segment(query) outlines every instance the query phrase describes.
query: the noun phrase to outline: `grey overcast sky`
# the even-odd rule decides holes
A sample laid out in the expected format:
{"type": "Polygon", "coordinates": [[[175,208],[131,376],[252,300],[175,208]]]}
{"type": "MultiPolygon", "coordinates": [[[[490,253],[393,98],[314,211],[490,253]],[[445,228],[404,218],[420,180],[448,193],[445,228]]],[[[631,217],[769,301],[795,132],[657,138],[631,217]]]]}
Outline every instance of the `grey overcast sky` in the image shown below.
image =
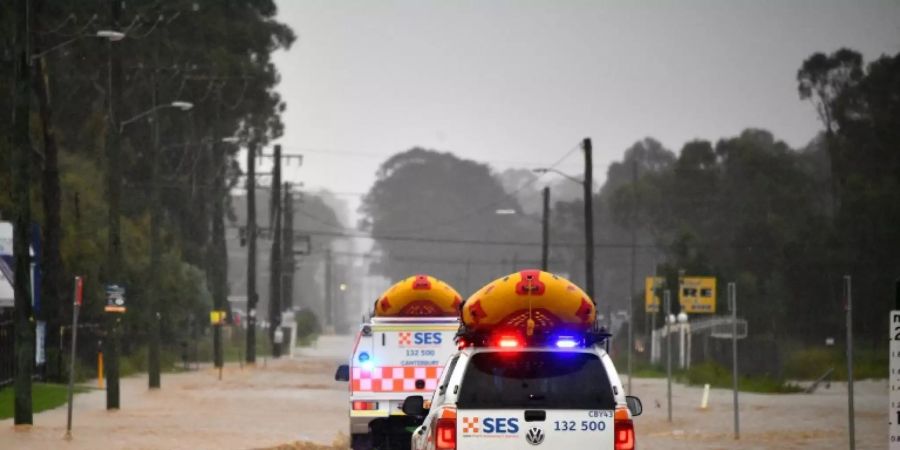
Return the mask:
{"type": "MultiPolygon", "coordinates": [[[[289,168],[291,180],[304,182],[307,189],[325,188],[346,195],[352,208],[373,183],[378,165],[389,155],[419,145],[490,163],[499,170],[514,166],[534,168],[554,161],[587,136],[594,140],[596,177],[603,181],[607,165],[638,139],[651,135],[676,152],[688,140],[699,138],[713,140],[734,135],[749,127],[766,128],[795,148],[805,145],[820,128],[810,104],[799,101],[794,77],[801,62],[813,52],[849,47],[861,51],[868,61],[884,53],[900,53],[900,0],[701,1],[697,0],[645,1],[455,0],[451,1],[279,0],[279,19],[293,28],[299,37],[292,49],[274,56],[283,79],[278,89],[286,102],[284,149],[305,154],[304,166],[289,168]]],[[[577,153],[559,167],[574,174],[581,169],[577,153]]]]}

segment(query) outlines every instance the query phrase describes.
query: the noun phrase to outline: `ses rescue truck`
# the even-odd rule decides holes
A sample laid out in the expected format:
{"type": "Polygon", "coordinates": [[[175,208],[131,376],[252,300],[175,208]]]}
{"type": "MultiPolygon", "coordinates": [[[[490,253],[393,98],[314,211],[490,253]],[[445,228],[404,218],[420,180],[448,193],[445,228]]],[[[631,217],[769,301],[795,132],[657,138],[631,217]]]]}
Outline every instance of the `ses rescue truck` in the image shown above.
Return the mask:
{"type": "Polygon", "coordinates": [[[411,444],[414,450],[480,449],[491,450],[527,448],[629,450],[636,448],[632,417],[641,414],[641,402],[635,397],[625,396],[618,374],[603,345],[609,334],[594,328],[595,306],[583,291],[569,281],[550,273],[535,270],[516,273],[494,281],[471,296],[462,307],[462,324],[458,338],[459,351],[452,355],[429,403],[421,396],[410,396],[402,407],[408,415],[424,417],[422,425],[414,431],[411,444]]]}
{"type": "Polygon", "coordinates": [[[362,325],[356,339],[349,364],[338,368],[335,379],[350,382],[350,424],[351,446],[354,450],[375,448],[382,449],[409,449],[410,432],[421,422],[421,417],[406,416],[402,410],[403,401],[410,395],[430,395],[436,387],[446,361],[456,351],[455,336],[459,328],[459,310],[462,300],[458,292],[442,281],[427,275],[417,275],[400,281],[387,290],[376,302],[373,317],[362,325]]]}

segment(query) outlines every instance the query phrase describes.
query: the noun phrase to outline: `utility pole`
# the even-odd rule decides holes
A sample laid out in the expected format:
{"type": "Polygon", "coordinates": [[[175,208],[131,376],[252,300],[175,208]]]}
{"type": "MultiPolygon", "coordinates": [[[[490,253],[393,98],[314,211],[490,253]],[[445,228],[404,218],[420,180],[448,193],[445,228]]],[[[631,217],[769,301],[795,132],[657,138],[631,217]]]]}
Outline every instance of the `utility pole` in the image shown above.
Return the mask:
{"type": "Polygon", "coordinates": [[[284,311],[291,309],[293,305],[293,294],[295,263],[294,252],[293,206],[293,194],[291,190],[291,183],[285,182],[284,185],[282,223],[282,278],[284,281],[281,290],[281,310],[284,311]]]}
{"type": "MultiPolygon", "coordinates": [[[[122,257],[120,227],[121,180],[120,157],[121,156],[119,118],[123,77],[120,47],[109,40],[108,45],[107,130],[107,140],[106,144],[107,160],[108,230],[107,255],[105,271],[107,284],[121,284],[122,257]]],[[[106,406],[108,410],[119,409],[120,400],[118,354],[119,346],[119,324],[121,319],[118,314],[107,314],[107,336],[104,342],[107,346],[105,350],[107,386],[106,391],[106,406]]],[[[122,2],[118,0],[109,0],[111,25],[111,30],[119,30],[121,24],[122,2]]]]}
{"type": "MultiPolygon", "coordinates": [[[[211,273],[213,303],[215,311],[222,311],[226,309],[227,298],[227,251],[225,242],[224,209],[224,200],[226,195],[225,176],[226,167],[225,150],[222,144],[219,129],[221,118],[222,103],[220,89],[215,114],[215,123],[213,127],[213,139],[212,146],[214,175],[212,193],[213,197],[212,220],[212,239],[208,263],[211,273]]],[[[224,351],[222,343],[222,323],[213,326],[214,352],[214,367],[221,369],[224,364],[224,351]]]]}
{"type": "Polygon", "coordinates": [[[15,382],[14,421],[16,425],[33,423],[32,406],[32,367],[34,360],[34,341],[35,337],[30,290],[30,260],[29,251],[31,219],[31,202],[29,184],[32,152],[30,136],[31,65],[30,46],[29,0],[16,0],[15,49],[15,69],[13,128],[13,150],[12,191],[14,210],[14,249],[15,363],[15,382]]]}
{"type": "Polygon", "coordinates": [[[632,167],[632,186],[631,229],[631,243],[630,294],[628,297],[628,328],[627,343],[628,347],[627,356],[627,364],[628,376],[627,391],[630,396],[632,394],[634,331],[634,296],[636,289],[636,253],[637,225],[636,221],[637,213],[637,191],[638,168],[636,156],[633,156],[632,167]]]}
{"type": "Polygon", "coordinates": [[[256,288],[257,275],[256,271],[257,257],[256,201],[255,195],[256,179],[256,142],[251,142],[247,149],[247,177],[246,181],[247,199],[247,222],[246,229],[248,240],[247,294],[248,309],[246,343],[246,363],[255,365],[256,351],[256,310],[258,299],[256,288]]]}
{"type": "Polygon", "coordinates": [[[590,138],[584,138],[582,147],[584,152],[584,177],[583,181],[584,199],[585,231],[585,264],[586,276],[585,283],[587,296],[596,304],[596,300],[594,296],[594,245],[593,222],[592,199],[592,144],[590,138]]]}
{"type": "MultiPolygon", "coordinates": [[[[64,282],[62,278],[63,266],[60,253],[61,225],[60,211],[61,197],[58,157],[59,152],[53,121],[47,63],[47,59],[43,56],[34,62],[33,81],[38,100],[43,144],[43,160],[41,188],[42,206],[44,217],[43,236],[41,248],[41,301],[42,307],[38,319],[43,318],[47,324],[46,336],[53,336],[58,334],[64,314],[64,282]]],[[[35,38],[34,54],[40,54],[50,46],[48,36],[42,32],[47,31],[46,16],[47,1],[43,0],[33,1],[33,15],[35,23],[35,38]]],[[[62,379],[62,367],[57,366],[57,372],[48,376],[62,379]]],[[[62,355],[63,349],[58,347],[57,354],[62,355]]],[[[46,340],[52,344],[55,340],[46,340]]]]}
{"type": "Polygon", "coordinates": [[[549,226],[550,204],[550,186],[543,187],[543,202],[542,225],[542,249],[541,270],[546,271],[548,270],[549,245],[549,226]]]}
{"type": "Polygon", "coordinates": [[[159,296],[162,291],[159,287],[160,281],[161,260],[160,237],[160,225],[161,206],[159,190],[160,154],[160,129],[158,109],[159,83],[159,41],[157,37],[154,50],[154,67],[151,73],[152,79],[152,113],[153,129],[150,174],[150,274],[148,294],[148,308],[149,314],[150,340],[148,348],[148,386],[151,390],[160,388],[160,327],[159,296]]]}
{"type": "Polygon", "coordinates": [[[333,330],[333,305],[332,286],[333,268],[332,253],[330,247],[326,251],[325,280],[325,296],[326,306],[325,310],[326,320],[326,329],[333,330]]]}
{"type": "Polygon", "coordinates": [[[280,357],[280,347],[275,341],[275,332],[280,324],[281,307],[282,269],[281,259],[282,253],[282,217],[281,176],[281,146],[277,144],[274,148],[274,165],[273,170],[270,217],[273,221],[270,228],[273,234],[273,241],[270,253],[270,299],[268,311],[269,315],[269,334],[273,357],[280,357]]]}

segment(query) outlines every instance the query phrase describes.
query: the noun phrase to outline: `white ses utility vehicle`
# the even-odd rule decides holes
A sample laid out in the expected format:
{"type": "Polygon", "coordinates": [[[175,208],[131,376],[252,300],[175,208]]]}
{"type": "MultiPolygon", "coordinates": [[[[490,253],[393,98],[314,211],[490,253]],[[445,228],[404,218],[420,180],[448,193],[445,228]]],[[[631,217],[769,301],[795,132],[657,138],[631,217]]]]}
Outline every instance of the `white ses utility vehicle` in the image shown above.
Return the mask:
{"type": "MultiPolygon", "coordinates": [[[[527,299],[520,296],[544,294],[564,296],[568,293],[581,293],[563,285],[558,291],[548,287],[556,281],[569,282],[535,270],[531,275],[533,281],[545,276],[548,289],[519,289],[520,297],[512,296],[517,305],[527,304],[527,316],[522,316],[517,307],[504,309],[495,306],[499,300],[475,294],[464,305],[464,326],[460,334],[460,350],[451,357],[430,402],[421,396],[411,396],[404,402],[403,409],[409,416],[424,416],[423,424],[413,432],[411,445],[414,450],[478,449],[485,450],[548,448],[554,449],[634,450],[635,435],[632,417],[640,414],[642,406],[636,397],[626,396],[614,365],[603,347],[607,334],[572,325],[574,320],[555,313],[566,301],[527,299]],[[470,308],[477,312],[478,320],[467,314],[470,308]]],[[[502,282],[487,291],[503,290],[502,282]]]]}
{"type": "Polygon", "coordinates": [[[458,308],[461,302],[459,294],[441,281],[425,275],[417,275],[397,283],[380,297],[375,306],[375,316],[361,325],[348,365],[339,366],[334,378],[339,381],[350,381],[349,410],[351,445],[353,450],[387,449],[408,449],[412,430],[421,423],[421,416],[406,416],[401,409],[404,401],[409,395],[430,396],[436,387],[443,370],[443,364],[457,349],[454,338],[459,328],[458,308]]]}

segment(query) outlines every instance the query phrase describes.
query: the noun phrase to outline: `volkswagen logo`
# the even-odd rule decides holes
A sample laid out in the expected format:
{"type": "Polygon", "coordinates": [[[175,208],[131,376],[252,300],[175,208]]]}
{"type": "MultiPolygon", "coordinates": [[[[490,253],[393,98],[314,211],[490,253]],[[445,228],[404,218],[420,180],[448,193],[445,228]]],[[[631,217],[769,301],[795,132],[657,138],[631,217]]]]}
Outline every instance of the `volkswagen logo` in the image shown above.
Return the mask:
{"type": "Polygon", "coordinates": [[[527,442],[532,445],[540,445],[544,440],[545,436],[542,430],[538,428],[534,427],[527,432],[525,437],[527,442]]]}

